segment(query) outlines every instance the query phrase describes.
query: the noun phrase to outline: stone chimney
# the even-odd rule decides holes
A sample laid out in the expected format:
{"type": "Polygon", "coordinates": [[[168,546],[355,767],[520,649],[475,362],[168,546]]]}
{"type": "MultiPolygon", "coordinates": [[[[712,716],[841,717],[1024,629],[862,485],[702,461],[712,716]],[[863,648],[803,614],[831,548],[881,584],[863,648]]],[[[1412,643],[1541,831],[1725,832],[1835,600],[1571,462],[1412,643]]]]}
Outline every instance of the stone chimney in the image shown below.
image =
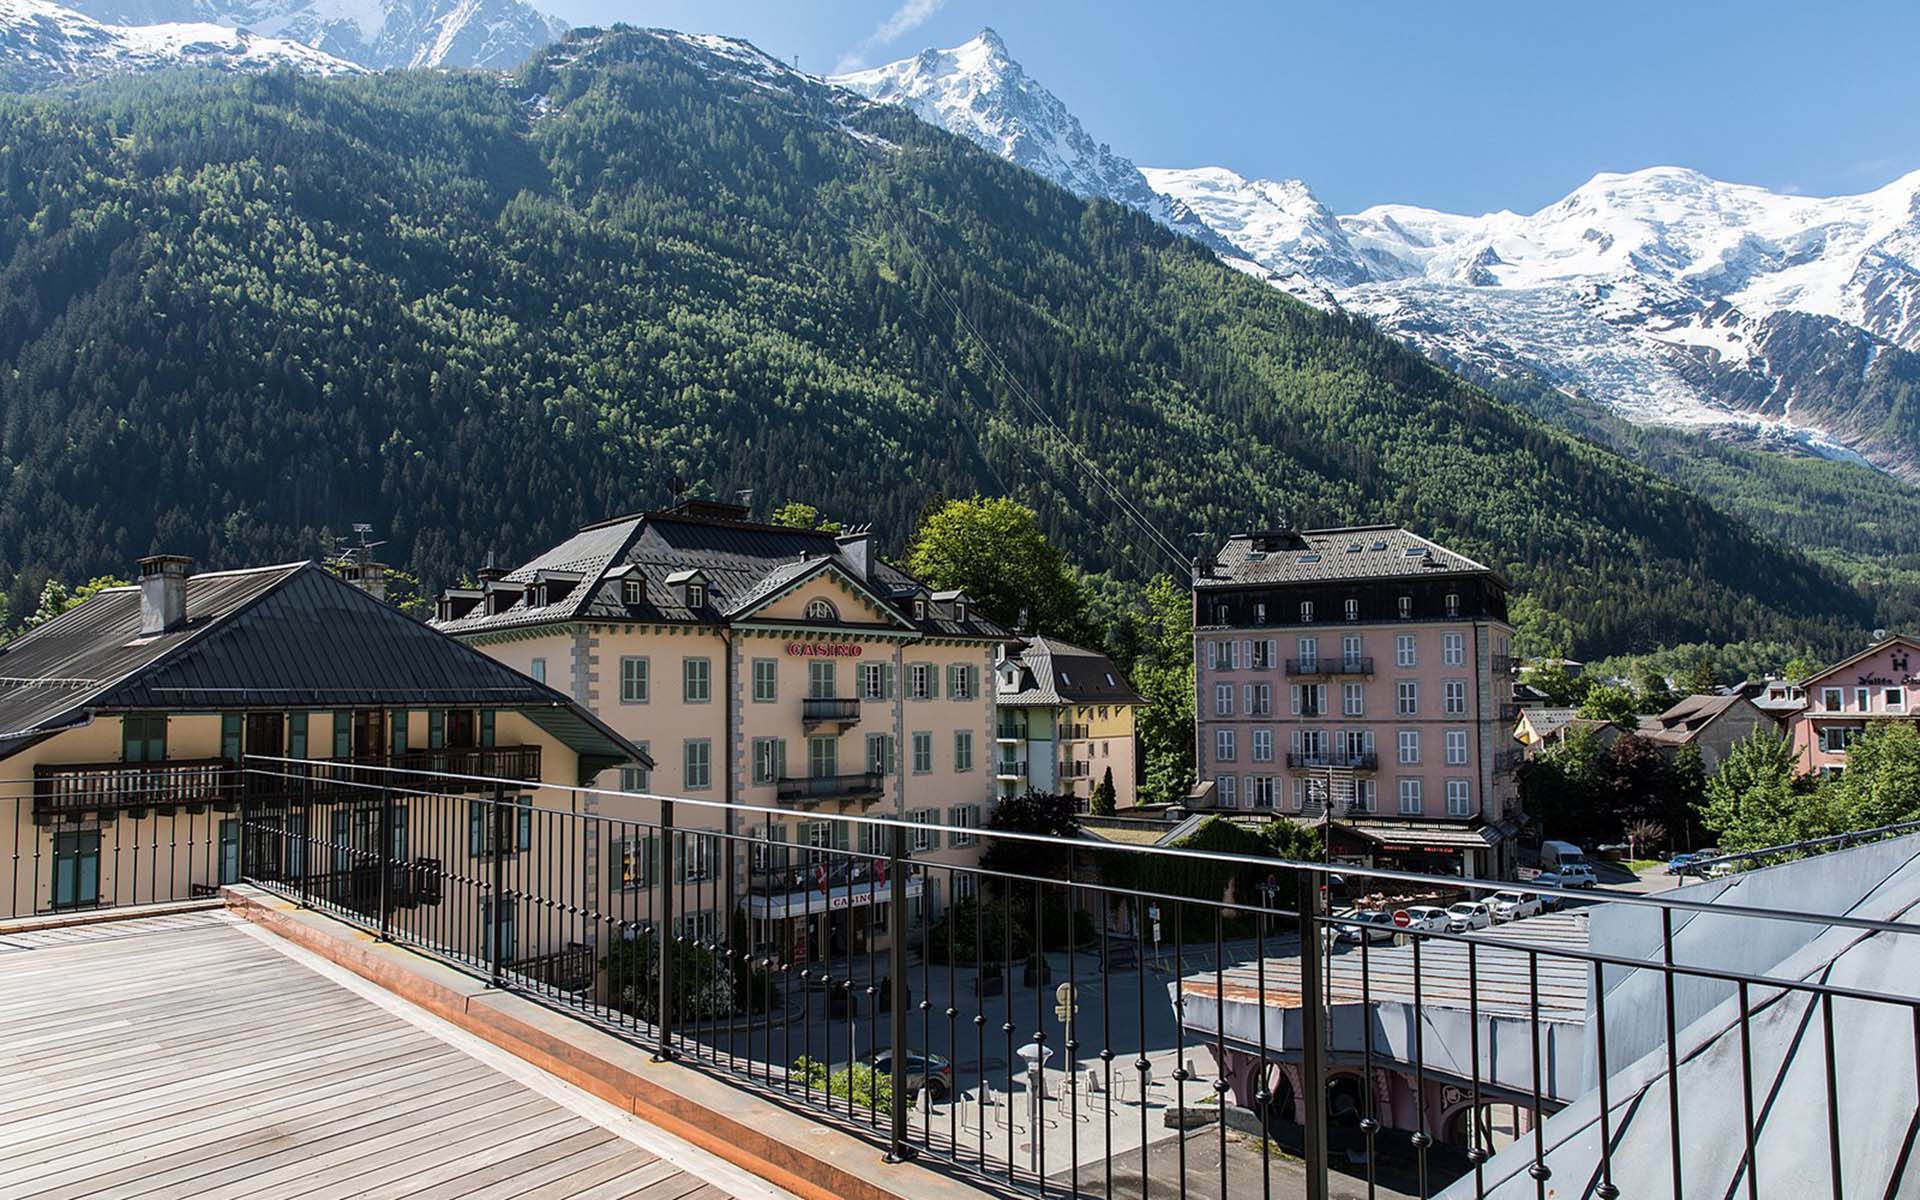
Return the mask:
{"type": "Polygon", "coordinates": [[[840,536],[836,539],[840,551],[860,578],[870,581],[873,577],[874,565],[871,528],[863,526],[840,536]]]}
{"type": "Polygon", "coordinates": [[[186,582],[193,565],[191,558],[180,555],[160,554],[141,558],[138,563],[141,604],[141,636],[151,636],[177,629],[186,623],[186,582]]]}
{"type": "Polygon", "coordinates": [[[376,600],[385,602],[387,564],[371,560],[361,560],[356,557],[340,564],[339,573],[344,580],[363,591],[376,600]]]}

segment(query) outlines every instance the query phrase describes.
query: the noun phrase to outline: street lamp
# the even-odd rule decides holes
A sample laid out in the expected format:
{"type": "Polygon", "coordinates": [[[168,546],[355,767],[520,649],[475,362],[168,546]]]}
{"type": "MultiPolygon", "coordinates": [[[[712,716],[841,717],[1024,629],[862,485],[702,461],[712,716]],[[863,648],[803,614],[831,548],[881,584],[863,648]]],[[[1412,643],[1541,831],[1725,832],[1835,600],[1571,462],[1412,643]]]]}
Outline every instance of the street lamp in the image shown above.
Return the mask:
{"type": "Polygon", "coordinates": [[[1036,1041],[1019,1047],[1017,1054],[1026,1064],[1028,1088],[1030,1168],[1038,1175],[1041,1169],[1039,1157],[1039,1126],[1042,1110],[1043,1069],[1054,1053],[1051,1049],[1036,1041]]]}

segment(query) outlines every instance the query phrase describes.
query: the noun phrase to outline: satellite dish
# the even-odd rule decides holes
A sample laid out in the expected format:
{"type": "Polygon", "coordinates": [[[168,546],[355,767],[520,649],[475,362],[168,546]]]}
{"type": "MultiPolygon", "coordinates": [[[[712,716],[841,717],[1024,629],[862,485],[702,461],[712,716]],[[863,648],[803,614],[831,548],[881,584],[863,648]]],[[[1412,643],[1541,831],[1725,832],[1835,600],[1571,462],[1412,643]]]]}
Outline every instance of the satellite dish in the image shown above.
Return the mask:
{"type": "Polygon", "coordinates": [[[1887,639],[1888,635],[1888,631],[1883,628],[1873,630],[1873,639],[1876,643],[1887,639]]]}

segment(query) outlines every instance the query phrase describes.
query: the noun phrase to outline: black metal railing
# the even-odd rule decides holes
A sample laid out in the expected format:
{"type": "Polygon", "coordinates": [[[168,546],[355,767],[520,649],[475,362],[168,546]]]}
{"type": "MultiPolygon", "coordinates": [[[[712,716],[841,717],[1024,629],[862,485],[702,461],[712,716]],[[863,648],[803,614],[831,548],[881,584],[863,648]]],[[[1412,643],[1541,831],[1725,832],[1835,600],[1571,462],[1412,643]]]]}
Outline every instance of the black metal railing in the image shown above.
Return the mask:
{"type": "Polygon", "coordinates": [[[1286,764],[1289,769],[1347,769],[1363,771],[1375,771],[1378,765],[1377,752],[1340,753],[1336,752],[1289,752],[1286,756],[1286,764]]]}
{"type": "MultiPolygon", "coordinates": [[[[273,802],[248,786],[230,830],[234,875],[849,1132],[896,1159],[916,1157],[1009,1191],[1064,1196],[1440,1195],[1620,1195],[1614,1184],[1640,1181],[1635,1195],[1906,1195],[1905,1146],[1920,1078],[1920,998],[1909,985],[1917,926],[1903,921],[1920,848],[1879,847],[1872,875],[1835,864],[1824,885],[1859,889],[1821,913],[1794,909],[1802,882],[1743,876],[1741,886],[1649,895],[1580,890],[986,828],[993,866],[923,856],[951,831],[897,818],[819,814],[520,781],[472,779],[455,795],[434,774],[371,770],[332,793],[296,790],[273,802]],[[1533,915],[1539,903],[1581,910],[1533,915]]],[[[116,825],[151,849],[170,845],[157,812],[116,825]]],[[[252,758],[248,775],[276,783],[299,779],[292,763],[252,758]]],[[[169,816],[195,831],[220,815],[181,810],[169,816]]],[[[15,877],[39,854],[13,851],[15,877]]]]}
{"type": "Polygon", "coordinates": [[[1286,659],[1285,673],[1290,676],[1309,676],[1342,675],[1369,676],[1374,675],[1374,659],[1369,656],[1349,657],[1338,656],[1307,659],[1291,658],[1286,659]]]}
{"type": "Polygon", "coordinates": [[[803,699],[803,723],[810,725],[832,723],[850,725],[858,722],[861,714],[861,701],[850,698],[824,698],[808,697],[803,699]]]}
{"type": "Polygon", "coordinates": [[[879,798],[884,786],[885,775],[877,770],[854,773],[781,778],[777,781],[776,792],[780,802],[811,804],[834,800],[854,800],[871,802],[879,798]]]}

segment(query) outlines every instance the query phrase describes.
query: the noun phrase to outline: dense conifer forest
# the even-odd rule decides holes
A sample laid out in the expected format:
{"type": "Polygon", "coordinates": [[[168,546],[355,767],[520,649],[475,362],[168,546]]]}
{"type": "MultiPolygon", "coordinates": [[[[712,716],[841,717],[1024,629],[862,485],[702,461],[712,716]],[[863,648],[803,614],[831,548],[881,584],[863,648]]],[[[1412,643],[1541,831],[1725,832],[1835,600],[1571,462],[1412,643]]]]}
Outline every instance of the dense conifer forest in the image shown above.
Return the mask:
{"type": "Polygon", "coordinates": [[[1059,424],[1180,547],[1272,522],[1403,522],[1504,569],[1592,655],[1675,642],[1775,637],[1838,653],[1881,617],[1874,594],[1679,485],[1454,377],[1355,320],[1302,306],[1128,211],[1074,197],[895,110],[876,109],[747,58],[637,31],[576,34],[514,77],[416,72],[351,79],[160,77],[70,96],[0,103],[0,578],[21,613],[46,580],[127,571],[134,556],[165,548],[219,566],[311,556],[356,520],[375,524],[394,558],[435,587],[470,571],[490,550],[516,561],[585,520],[666,502],[671,478],[724,499],[752,487],[758,510],[801,499],[842,520],[872,521],[896,552],[926,505],[941,497],[1008,493],[1038,510],[1044,529],[1082,567],[1134,584],[1179,566],[1130,523],[1036,412],[1059,424]]]}

